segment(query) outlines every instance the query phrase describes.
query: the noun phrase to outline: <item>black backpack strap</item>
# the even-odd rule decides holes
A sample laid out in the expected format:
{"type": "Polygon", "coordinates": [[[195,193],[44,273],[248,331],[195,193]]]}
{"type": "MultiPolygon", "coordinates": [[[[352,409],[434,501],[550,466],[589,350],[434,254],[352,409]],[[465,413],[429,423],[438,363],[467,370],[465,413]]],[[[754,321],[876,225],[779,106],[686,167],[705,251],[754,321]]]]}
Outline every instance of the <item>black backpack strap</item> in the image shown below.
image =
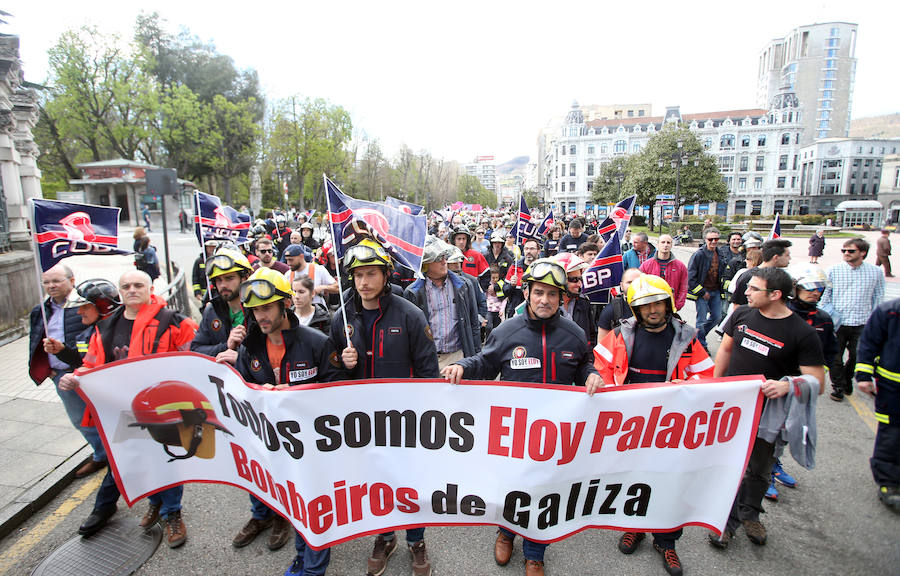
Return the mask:
{"type": "Polygon", "coordinates": [[[623,317],[624,311],[624,300],[620,298],[614,298],[612,302],[613,306],[613,311],[612,326],[618,326],[621,322],[623,317]]]}
{"type": "Polygon", "coordinates": [[[174,324],[176,313],[166,307],[162,307],[157,313],[154,318],[159,322],[156,333],[150,352],[150,354],[156,354],[160,340],[163,333],[168,330],[168,328],[174,324]]]}

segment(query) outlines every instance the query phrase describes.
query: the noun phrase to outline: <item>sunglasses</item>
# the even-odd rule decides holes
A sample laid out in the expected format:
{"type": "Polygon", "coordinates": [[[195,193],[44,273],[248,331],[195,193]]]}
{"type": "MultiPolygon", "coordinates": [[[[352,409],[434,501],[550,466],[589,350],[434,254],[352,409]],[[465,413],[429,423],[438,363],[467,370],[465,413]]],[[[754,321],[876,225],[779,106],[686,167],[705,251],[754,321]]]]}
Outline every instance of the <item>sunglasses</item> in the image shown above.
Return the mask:
{"type": "Polygon", "coordinates": [[[578,276],[580,277],[569,277],[567,278],[568,282],[573,283],[579,283],[582,281],[582,277],[578,276]]]}
{"type": "Polygon", "coordinates": [[[852,254],[858,252],[858,250],[856,249],[841,249],[841,252],[844,253],[848,253],[852,254]]]}
{"type": "Polygon", "coordinates": [[[274,253],[274,250],[272,249],[258,249],[257,251],[262,254],[263,253],[274,253]]]}
{"type": "Polygon", "coordinates": [[[707,242],[714,241],[718,241],[721,239],[718,237],[714,237],[716,238],[707,238],[706,240],[707,242]]]}
{"type": "Polygon", "coordinates": [[[240,298],[242,303],[247,304],[253,296],[261,300],[265,300],[270,298],[274,295],[279,295],[289,299],[291,295],[275,287],[272,283],[267,280],[261,279],[244,282],[240,287],[240,298]]]}

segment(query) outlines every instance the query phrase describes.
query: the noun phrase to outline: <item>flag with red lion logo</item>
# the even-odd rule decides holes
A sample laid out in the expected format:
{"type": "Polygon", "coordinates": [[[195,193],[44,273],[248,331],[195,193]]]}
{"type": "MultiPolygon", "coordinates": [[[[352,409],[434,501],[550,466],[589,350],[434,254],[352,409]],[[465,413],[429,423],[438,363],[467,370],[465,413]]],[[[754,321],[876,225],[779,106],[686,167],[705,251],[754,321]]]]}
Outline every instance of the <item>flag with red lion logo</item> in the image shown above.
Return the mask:
{"type": "Polygon", "coordinates": [[[76,255],[125,255],[133,252],[117,248],[119,208],[39,199],[32,199],[34,214],[33,235],[38,247],[41,270],[46,272],[64,258],[76,255]]]}
{"type": "Polygon", "coordinates": [[[420,270],[427,229],[426,215],[422,214],[411,214],[397,208],[380,203],[358,200],[344,194],[331,180],[324,176],[329,210],[329,218],[337,257],[341,259],[345,250],[366,237],[373,238],[382,245],[395,260],[415,271],[420,270]]]}
{"type": "Polygon", "coordinates": [[[208,240],[228,240],[233,242],[237,245],[242,244],[248,241],[248,233],[251,226],[251,218],[249,214],[242,213],[230,206],[223,205],[220,199],[216,196],[196,191],[195,196],[196,215],[194,219],[195,225],[195,234],[201,246],[208,240]]]}

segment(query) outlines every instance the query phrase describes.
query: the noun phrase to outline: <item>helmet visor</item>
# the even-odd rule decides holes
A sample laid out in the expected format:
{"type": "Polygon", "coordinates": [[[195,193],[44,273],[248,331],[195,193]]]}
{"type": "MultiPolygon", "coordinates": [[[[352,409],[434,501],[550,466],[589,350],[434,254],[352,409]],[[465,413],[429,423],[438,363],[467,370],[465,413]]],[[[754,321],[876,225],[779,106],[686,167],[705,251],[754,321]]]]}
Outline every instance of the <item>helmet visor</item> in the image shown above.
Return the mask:
{"type": "Polygon", "coordinates": [[[384,255],[379,253],[374,247],[363,244],[359,244],[349,248],[344,255],[345,268],[350,269],[356,267],[369,265],[386,266],[390,263],[385,260],[384,255]]]}
{"type": "Polygon", "coordinates": [[[532,267],[530,275],[533,281],[545,283],[559,287],[566,287],[567,276],[565,271],[561,265],[551,262],[539,262],[532,267]]]}
{"type": "Polygon", "coordinates": [[[207,259],[205,264],[207,275],[212,275],[217,270],[223,273],[229,272],[238,267],[234,259],[230,256],[226,254],[216,254],[207,259]]]}
{"type": "Polygon", "coordinates": [[[824,281],[808,280],[802,280],[797,283],[798,287],[799,287],[808,291],[813,291],[824,292],[828,284],[824,281]]]}
{"type": "Polygon", "coordinates": [[[240,299],[243,304],[248,304],[252,298],[256,298],[262,301],[266,301],[276,295],[285,298],[289,298],[290,294],[280,290],[273,284],[267,280],[261,279],[255,279],[241,284],[240,291],[240,299]]]}

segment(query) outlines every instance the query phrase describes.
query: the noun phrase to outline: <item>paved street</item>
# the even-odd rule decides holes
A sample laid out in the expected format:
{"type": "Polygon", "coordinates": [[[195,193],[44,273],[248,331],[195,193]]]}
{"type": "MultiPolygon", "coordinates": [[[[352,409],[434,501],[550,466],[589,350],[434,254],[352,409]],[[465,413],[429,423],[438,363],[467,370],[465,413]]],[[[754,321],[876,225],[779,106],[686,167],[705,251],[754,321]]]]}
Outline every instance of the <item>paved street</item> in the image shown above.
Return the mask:
{"type": "MultiPolygon", "coordinates": [[[[878,502],[867,463],[875,436],[871,399],[857,394],[839,405],[824,395],[819,398],[817,468],[808,472],[786,457],[785,468],[799,479],[798,489],[780,488],[781,498],[778,503],[766,503],[767,514],[761,519],[769,530],[769,544],[764,547],[753,546],[740,530],[729,551],[716,551],[705,542],[706,530],[689,526],[677,547],[687,574],[759,575],[778,574],[814,575],[827,574],[900,574],[900,515],[893,514],[878,502]]],[[[241,551],[231,548],[231,538],[249,517],[249,502],[243,490],[221,485],[190,484],[185,489],[184,510],[189,540],[181,549],[169,550],[164,545],[135,573],[145,575],[216,574],[224,575],[281,574],[294,556],[291,544],[274,553],[265,549],[265,535],[241,551]]],[[[73,482],[0,543],[0,574],[29,574],[46,556],[75,535],[78,526],[89,513],[100,475],[73,482]]],[[[660,558],[647,540],[631,558],[616,550],[617,532],[590,530],[548,547],[547,574],[612,574],[665,575],[660,558]]],[[[433,528],[426,530],[426,539],[436,574],[506,575],[523,573],[521,541],[517,541],[510,565],[502,569],[493,562],[492,551],[495,530],[491,527],[433,528]]],[[[0,348],[0,395],[53,407],[55,399],[51,388],[37,388],[8,377],[17,362],[26,363],[27,345],[23,339],[0,348]]],[[[334,547],[329,575],[363,575],[373,537],[366,537],[334,547]]],[[[169,234],[173,258],[189,272],[198,250],[193,235],[169,234]]],[[[80,280],[96,275],[113,279],[130,261],[109,256],[83,272],[74,259],[70,260],[80,280]]],[[[391,560],[386,574],[411,574],[409,557],[403,549],[398,551],[391,560]]],[[[137,523],[145,508],[145,501],[128,510],[121,501],[115,522],[137,523]]],[[[838,261],[841,239],[829,239],[822,264],[826,267],[838,261]]],[[[46,417],[62,430],[68,425],[60,405],[55,413],[47,410],[46,417]]],[[[794,262],[806,262],[806,238],[795,239],[794,262]]],[[[26,423],[15,436],[14,444],[30,444],[26,423]]],[[[888,298],[900,296],[900,282],[890,281],[888,298]]],[[[4,470],[15,470],[16,460],[4,459],[4,470]]],[[[130,245],[130,230],[123,230],[121,245],[130,245]]],[[[162,251],[161,235],[152,233],[153,243],[162,251]]],[[[688,308],[683,315],[692,323],[694,312],[688,308]]],[[[54,438],[41,437],[40,442],[54,444],[54,438]]],[[[687,260],[687,250],[677,255],[687,260]]]]}

